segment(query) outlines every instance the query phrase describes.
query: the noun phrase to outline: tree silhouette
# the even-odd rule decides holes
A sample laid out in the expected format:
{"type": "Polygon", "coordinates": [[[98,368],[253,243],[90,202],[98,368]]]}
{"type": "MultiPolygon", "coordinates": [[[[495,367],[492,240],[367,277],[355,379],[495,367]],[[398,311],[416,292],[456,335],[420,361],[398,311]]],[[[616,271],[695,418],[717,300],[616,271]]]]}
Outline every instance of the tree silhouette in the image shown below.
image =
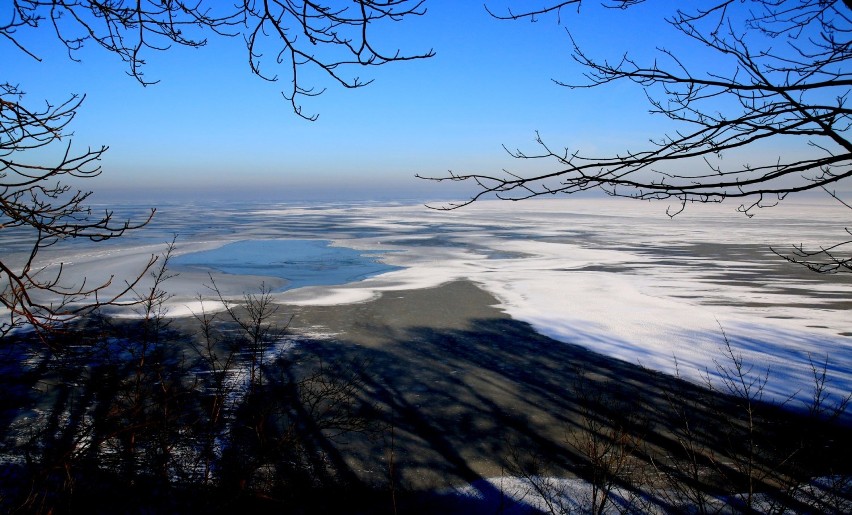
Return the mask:
{"type": "MultiPolygon", "coordinates": [[[[847,104],[852,78],[848,62],[852,53],[852,0],[716,0],[674,4],[666,20],[679,34],[677,49],[657,48],[658,58],[648,65],[626,54],[613,61],[596,57],[569,35],[573,59],[584,68],[585,83],[556,82],[569,88],[594,88],[628,80],[645,91],[652,113],[670,119],[677,129],[651,139],[647,147],[607,156],[593,156],[574,149],[554,149],[537,133],[538,152],[508,151],[517,159],[540,159],[556,166],[540,173],[522,175],[509,172],[494,175],[454,173],[429,179],[473,182],[479,190],[465,201],[440,207],[453,210],[487,196],[516,200],[546,195],[599,190],[612,196],[651,200],[670,199],[676,203],[668,212],[672,217],[691,203],[721,202],[726,199],[740,199],[739,211],[751,216],[755,208],[775,205],[790,193],[822,189],[835,196],[835,185],[852,174],[852,145],[848,138],[852,111],[847,104]],[[710,52],[723,69],[689,57],[689,46],[710,52]],[[766,157],[745,151],[767,144],[780,153],[766,157]],[[807,142],[807,153],[794,148],[801,142],[807,142]],[[721,159],[731,153],[735,159],[721,159]]],[[[784,257],[819,271],[849,270],[847,259],[837,255],[843,245],[814,250],[798,248],[784,257]]],[[[507,20],[536,19],[549,14],[566,24],[562,10],[579,8],[582,0],[567,0],[521,11],[488,9],[494,17],[507,20]]],[[[632,8],[645,0],[610,0],[605,6],[624,9],[632,8]]]]}
{"type": "Polygon", "coordinates": [[[144,69],[149,54],[168,50],[174,46],[199,47],[206,45],[208,35],[219,37],[241,37],[245,42],[250,72],[265,80],[278,81],[280,76],[272,70],[281,68],[291,81],[282,93],[298,115],[314,121],[317,115],[304,114],[299,98],[320,95],[323,91],[303,82],[301,70],[306,67],[315,67],[343,87],[356,89],[372,82],[344,74],[343,70],[353,67],[378,66],[390,63],[432,57],[433,51],[408,54],[398,49],[386,50],[374,43],[374,33],[387,22],[394,22],[425,14],[424,0],[341,1],[243,0],[235,3],[204,0],[172,0],[165,2],[153,0],[104,2],[91,0],[14,0],[8,20],[0,23],[0,37],[37,60],[39,55],[26,44],[29,31],[52,32],[66,48],[71,59],[88,43],[92,43],[118,56],[128,67],[127,72],[145,86],[158,82],[145,76],[144,69]]]}
{"type": "Polygon", "coordinates": [[[27,108],[22,102],[23,94],[10,84],[0,84],[0,218],[1,233],[25,242],[27,248],[18,259],[5,254],[0,261],[0,302],[8,310],[9,316],[0,321],[0,336],[26,322],[39,329],[50,329],[58,322],[66,321],[85,311],[111,303],[129,291],[156,259],[152,258],[136,278],[128,281],[125,288],[106,296],[102,295],[113,279],[92,286],[80,278],[68,280],[63,274],[62,264],[53,268],[38,263],[37,258],[41,250],[67,238],[85,238],[96,242],[120,236],[126,231],[145,225],[153,214],[137,223],[114,220],[112,211],[96,215],[84,204],[90,194],[75,190],[59,181],[68,177],[87,178],[98,175],[101,171],[97,163],[107,147],[74,152],[64,130],[82,101],[82,97],[73,97],[59,105],[46,104],[37,110],[27,108]],[[60,157],[49,166],[35,158],[27,159],[33,152],[46,149],[57,150],[60,157]]]}

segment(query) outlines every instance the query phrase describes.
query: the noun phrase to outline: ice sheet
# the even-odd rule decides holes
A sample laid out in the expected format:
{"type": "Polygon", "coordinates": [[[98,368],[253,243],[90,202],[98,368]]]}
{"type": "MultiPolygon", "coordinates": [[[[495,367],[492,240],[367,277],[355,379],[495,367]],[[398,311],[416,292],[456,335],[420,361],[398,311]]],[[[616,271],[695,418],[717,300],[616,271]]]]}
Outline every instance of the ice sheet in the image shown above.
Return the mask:
{"type": "MultiPolygon", "coordinates": [[[[505,313],[560,341],[579,344],[608,355],[672,374],[677,360],[681,374],[699,382],[715,370],[714,360],[722,358],[725,339],[747,362],[772,369],[767,393],[780,400],[796,392],[807,401],[814,378],[808,360],[827,361],[834,395],[852,391],[852,319],[848,315],[852,282],[844,276],[819,276],[787,263],[769,251],[770,245],[782,251],[792,244],[821,245],[842,237],[849,211],[822,203],[784,204],[750,219],[736,213],[733,205],[689,206],[686,212],[669,220],[664,205],[612,200],[559,200],[518,203],[484,202],[456,212],[440,212],[413,205],[302,206],[261,207],[234,212],[233,226],[221,226],[221,237],[208,231],[201,237],[179,238],[178,253],[221,247],[239,237],[332,239],[337,245],[365,251],[393,251],[381,255],[382,262],[400,269],[346,285],[304,287],[276,294],[277,301],[290,304],[327,305],[368,301],[388,291],[425,288],[460,279],[471,280],[494,295],[505,313]]],[[[163,246],[135,245],[129,239],[122,246],[51,256],[53,264],[64,259],[67,273],[92,279],[130,276],[148,256],[162,251],[163,246]]],[[[178,270],[180,275],[168,283],[170,315],[182,316],[200,309],[198,295],[210,296],[211,277],[193,270],[178,270]]],[[[223,296],[237,300],[247,291],[255,291],[261,282],[274,285],[275,278],[258,271],[256,276],[212,275],[223,296]]],[[[160,216],[183,216],[177,207],[160,209],[160,216]]]]}

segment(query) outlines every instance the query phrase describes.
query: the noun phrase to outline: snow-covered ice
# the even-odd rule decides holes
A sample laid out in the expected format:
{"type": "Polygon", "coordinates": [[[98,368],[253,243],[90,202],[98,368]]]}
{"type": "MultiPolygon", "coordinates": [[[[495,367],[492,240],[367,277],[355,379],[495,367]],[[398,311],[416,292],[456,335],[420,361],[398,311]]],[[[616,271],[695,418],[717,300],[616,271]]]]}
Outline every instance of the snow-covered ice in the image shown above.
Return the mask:
{"type": "MultiPolygon", "coordinates": [[[[509,203],[486,201],[452,212],[432,211],[421,205],[394,204],[239,206],[230,218],[216,205],[221,226],[199,230],[190,220],[204,220],[204,206],[159,208],[161,234],[147,232],[143,243],[135,243],[132,236],[112,245],[78,247],[46,253],[48,270],[63,261],[66,274],[94,281],[131,276],[150,255],[160,253],[165,246],[150,243],[154,238],[171,239],[165,230],[171,217],[181,222],[176,255],[219,248],[235,241],[272,239],[331,240],[336,245],[369,253],[395,270],[343,285],[313,285],[274,293],[276,301],[289,304],[330,305],[367,301],[390,291],[433,287],[453,280],[468,279],[494,295],[503,311],[556,340],[583,345],[598,352],[669,373],[675,371],[675,358],[681,374],[699,382],[708,370],[712,375],[726,337],[737,354],[760,369],[771,368],[767,394],[781,400],[797,392],[800,399],[809,401],[814,377],[808,360],[827,365],[832,394],[841,395],[852,390],[852,321],[847,312],[852,296],[852,282],[845,275],[821,276],[784,261],[770,251],[770,246],[784,253],[794,244],[814,247],[842,240],[849,211],[826,201],[783,204],[748,218],[736,212],[733,204],[691,206],[672,220],[665,215],[665,204],[599,199],[568,199],[509,203]]],[[[170,315],[181,316],[200,311],[200,295],[210,298],[208,273],[174,267],[181,274],[168,282],[170,315]]],[[[282,279],[257,267],[254,276],[212,274],[223,296],[237,300],[246,292],[256,291],[261,282],[275,290],[284,290],[282,279]]],[[[222,308],[208,301],[205,310],[222,308]]]]}

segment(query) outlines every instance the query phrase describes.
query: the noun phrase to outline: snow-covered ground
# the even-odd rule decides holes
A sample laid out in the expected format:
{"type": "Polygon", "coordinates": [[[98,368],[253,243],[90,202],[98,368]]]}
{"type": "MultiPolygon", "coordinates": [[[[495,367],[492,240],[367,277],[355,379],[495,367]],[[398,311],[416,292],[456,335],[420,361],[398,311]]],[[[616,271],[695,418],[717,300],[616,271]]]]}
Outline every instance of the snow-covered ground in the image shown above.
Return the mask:
{"type": "MultiPolygon", "coordinates": [[[[844,276],[822,276],[786,262],[771,252],[769,246],[786,253],[794,243],[812,247],[841,241],[851,212],[826,200],[810,203],[785,202],[777,208],[758,210],[754,219],[735,212],[735,205],[694,205],[673,219],[666,216],[664,204],[605,199],[568,199],[509,203],[488,200],[451,213],[430,210],[420,205],[320,205],[166,206],[159,209],[157,226],[142,231],[145,240],[129,238],[115,244],[76,246],[44,254],[49,269],[64,261],[65,273],[92,281],[131,276],[150,255],[160,253],[173,233],[178,232],[177,255],[221,247],[233,241],[273,239],[319,239],[366,252],[383,251],[376,258],[399,269],[350,284],[296,288],[274,294],[278,301],[291,304],[332,305],[366,301],[393,290],[427,288],[458,279],[471,280],[495,296],[504,312],[557,340],[583,345],[595,351],[672,374],[677,361],[680,374],[697,381],[715,370],[714,360],[721,358],[726,336],[734,351],[759,370],[771,369],[766,393],[780,400],[794,394],[803,401],[810,401],[814,375],[810,363],[826,364],[831,393],[838,396],[852,391],[852,319],[846,310],[852,305],[852,282],[844,276]]],[[[201,309],[199,294],[210,300],[208,270],[185,268],[167,284],[171,316],[189,315],[201,309]]],[[[217,287],[227,296],[241,297],[243,292],[256,291],[261,282],[273,288],[282,287],[282,280],[260,270],[255,277],[214,273],[217,287]]],[[[204,307],[207,311],[221,307],[209,300],[204,307]]]]}

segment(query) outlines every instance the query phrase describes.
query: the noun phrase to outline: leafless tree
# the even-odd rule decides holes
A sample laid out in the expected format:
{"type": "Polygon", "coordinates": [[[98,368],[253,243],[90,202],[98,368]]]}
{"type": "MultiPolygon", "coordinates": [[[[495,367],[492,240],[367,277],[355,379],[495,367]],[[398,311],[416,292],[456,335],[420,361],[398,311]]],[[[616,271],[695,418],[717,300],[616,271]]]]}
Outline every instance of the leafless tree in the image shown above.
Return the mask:
{"type": "MultiPolygon", "coordinates": [[[[85,178],[96,176],[101,172],[98,162],[106,147],[76,151],[65,141],[69,134],[65,132],[83,98],[73,97],[59,105],[46,104],[38,109],[30,109],[22,102],[23,96],[16,86],[0,83],[0,224],[1,236],[25,242],[25,247],[18,258],[5,253],[0,262],[0,303],[9,312],[0,323],[0,336],[26,322],[41,330],[93,308],[111,303],[129,291],[139,278],[128,282],[126,288],[103,295],[113,279],[97,284],[88,284],[83,280],[66,279],[62,265],[50,268],[36,261],[40,251],[66,238],[85,238],[96,242],[120,236],[126,231],[144,225],[151,216],[136,223],[114,220],[112,211],[95,215],[85,203],[90,194],[74,189],[60,181],[70,177],[85,178]],[[56,153],[59,157],[48,165],[39,160],[40,151],[56,153]]],[[[153,256],[145,270],[155,262],[153,256]]]]}
{"type": "MultiPolygon", "coordinates": [[[[340,1],[319,2],[282,0],[223,2],[199,0],[142,1],[46,0],[14,0],[0,8],[0,48],[2,52],[17,51],[40,61],[35,42],[52,33],[74,61],[88,42],[119,57],[128,67],[128,73],[145,86],[156,82],[143,74],[148,55],[177,46],[204,47],[207,35],[244,37],[250,71],[265,80],[279,80],[275,68],[285,69],[291,84],[282,92],[298,116],[312,120],[317,116],[303,113],[300,98],[321,94],[322,90],[303,82],[301,69],[312,66],[343,87],[358,88],[371,82],[344,74],[345,69],[430,57],[433,51],[408,55],[399,50],[386,50],[373,43],[373,32],[383,24],[425,14],[424,0],[340,1]]],[[[96,215],[86,204],[90,193],[70,187],[69,178],[89,178],[102,173],[98,162],[108,147],[73,150],[67,129],[84,98],[72,95],[65,102],[32,107],[18,83],[0,81],[0,236],[25,243],[19,259],[5,252],[0,259],[0,301],[9,315],[0,324],[0,336],[25,323],[45,329],[90,309],[109,304],[128,293],[154,263],[154,257],[122,291],[104,296],[113,279],[95,285],[69,279],[62,268],[39,266],[38,252],[68,238],[85,238],[96,241],[119,237],[129,230],[145,226],[151,216],[135,221],[117,221],[110,210],[96,215]]]]}
{"type": "MultiPolygon", "coordinates": [[[[596,57],[568,33],[573,59],[585,69],[582,83],[555,82],[570,88],[596,88],[619,82],[632,82],[646,93],[651,113],[670,119],[675,131],[652,138],[645,148],[605,156],[590,155],[576,149],[554,149],[537,133],[538,152],[509,151],[515,158],[544,160],[543,172],[524,175],[510,172],[495,175],[454,173],[433,179],[475,183],[479,191],[466,201],[441,207],[450,210],[488,196],[514,200],[554,194],[600,190],[612,196],[651,200],[670,199],[676,205],[667,212],[673,216],[690,203],[706,203],[738,198],[740,211],[750,216],[754,209],[777,204],[791,193],[822,189],[834,195],[836,186],[852,174],[852,145],[848,137],[852,112],[848,105],[852,75],[848,62],[852,53],[852,0],[708,0],[665,5],[670,10],[666,19],[679,37],[673,48],[658,48],[656,60],[646,64],[626,53],[614,60],[596,57]],[[747,151],[765,145],[786,149],[766,159],[747,151]],[[689,48],[713,56],[714,66],[708,66],[706,60],[691,59],[689,48]],[[799,142],[807,142],[806,151],[795,147],[799,142]]],[[[787,257],[819,271],[850,270],[839,246],[816,250],[800,249],[787,257]]],[[[556,15],[560,23],[570,24],[566,11],[579,10],[582,0],[545,2],[538,9],[523,5],[523,12],[489,10],[497,18],[514,20],[556,15]]],[[[605,0],[608,7],[630,9],[646,0],[605,0]]]]}
{"type": "Polygon", "coordinates": [[[583,371],[578,371],[572,394],[578,399],[579,430],[571,431],[565,439],[582,459],[586,478],[591,488],[588,498],[583,500],[588,512],[597,515],[612,512],[617,498],[623,506],[622,513],[642,510],[636,505],[637,477],[641,477],[641,461],[638,457],[641,443],[649,425],[641,416],[642,409],[636,409],[642,402],[637,393],[627,388],[621,392],[615,392],[620,388],[590,379],[583,371]],[[616,492],[620,487],[628,493],[620,495],[616,492]]]}

